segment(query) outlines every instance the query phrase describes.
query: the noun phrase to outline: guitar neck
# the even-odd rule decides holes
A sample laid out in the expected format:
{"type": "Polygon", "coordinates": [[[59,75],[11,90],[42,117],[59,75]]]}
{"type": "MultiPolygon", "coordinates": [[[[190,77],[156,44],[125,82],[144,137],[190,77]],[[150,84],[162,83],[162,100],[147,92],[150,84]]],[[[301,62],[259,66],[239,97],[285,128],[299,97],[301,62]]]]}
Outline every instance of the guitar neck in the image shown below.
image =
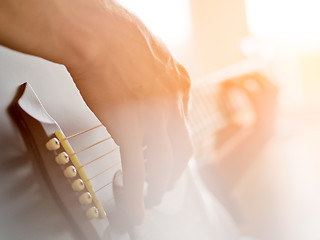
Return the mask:
{"type": "Polygon", "coordinates": [[[217,158],[217,150],[222,151],[223,145],[233,138],[240,137],[234,134],[229,137],[227,135],[222,139],[217,137],[218,133],[224,129],[240,126],[244,127],[248,127],[254,123],[256,118],[256,113],[244,88],[243,83],[247,80],[254,80],[256,74],[264,71],[265,67],[262,63],[254,63],[250,61],[244,61],[215,73],[199,80],[192,85],[189,121],[190,129],[195,151],[195,158],[200,162],[204,163],[212,161],[217,158]]]}

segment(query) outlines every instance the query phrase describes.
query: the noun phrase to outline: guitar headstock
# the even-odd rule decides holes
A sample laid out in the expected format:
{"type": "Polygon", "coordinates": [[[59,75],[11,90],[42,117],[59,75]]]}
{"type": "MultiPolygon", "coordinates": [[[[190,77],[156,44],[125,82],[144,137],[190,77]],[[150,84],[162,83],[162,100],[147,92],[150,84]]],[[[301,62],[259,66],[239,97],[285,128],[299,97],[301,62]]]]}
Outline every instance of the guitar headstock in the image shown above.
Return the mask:
{"type": "Polygon", "coordinates": [[[54,199],[69,223],[72,231],[78,239],[106,239],[109,229],[108,212],[114,211],[115,206],[112,183],[115,173],[121,170],[121,165],[119,149],[105,129],[101,124],[70,136],[66,137],[57,123],[46,111],[29,84],[26,83],[21,86],[23,92],[14,106],[16,118],[20,127],[24,134],[25,141],[34,154],[35,158],[34,165],[45,187],[54,199]],[[104,138],[96,140],[92,143],[86,141],[86,134],[100,130],[99,136],[104,138]],[[80,149],[73,150],[71,140],[83,137],[82,142],[86,144],[80,149]]]}

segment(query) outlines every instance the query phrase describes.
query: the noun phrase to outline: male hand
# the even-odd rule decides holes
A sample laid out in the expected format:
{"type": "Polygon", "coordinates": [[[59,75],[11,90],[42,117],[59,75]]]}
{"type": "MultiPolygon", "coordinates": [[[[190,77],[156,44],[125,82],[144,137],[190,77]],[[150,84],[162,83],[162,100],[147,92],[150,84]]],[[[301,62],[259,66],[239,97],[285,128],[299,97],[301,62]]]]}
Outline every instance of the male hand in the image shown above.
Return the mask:
{"type": "Polygon", "coordinates": [[[94,26],[96,32],[88,49],[93,49],[85,63],[80,60],[66,66],[87,104],[105,126],[120,148],[123,172],[123,189],[122,206],[134,224],[142,224],[144,217],[144,210],[145,204],[149,206],[157,205],[166,191],[171,187],[185,169],[192,150],[185,122],[187,113],[190,84],[190,79],[185,69],[175,61],[166,47],[148,31],[144,25],[134,16],[118,5],[112,3],[111,10],[109,5],[101,15],[98,24],[94,26]],[[145,179],[148,184],[148,191],[144,202],[144,185],[145,179]],[[145,145],[147,150],[142,151],[145,145]]]}
{"type": "Polygon", "coordinates": [[[110,0],[72,0],[64,1],[42,0],[0,0],[0,44],[19,51],[41,57],[66,66],[87,104],[106,127],[120,148],[123,172],[123,207],[134,224],[142,223],[144,216],[144,199],[143,186],[146,179],[148,183],[148,192],[146,197],[148,205],[152,206],[159,203],[166,190],[171,187],[182,172],[186,165],[191,152],[191,147],[185,121],[189,96],[190,80],[186,70],[176,62],[163,44],[153,36],[139,20],[120,6],[110,0]],[[143,146],[147,146],[147,150],[142,151],[143,146]]]}

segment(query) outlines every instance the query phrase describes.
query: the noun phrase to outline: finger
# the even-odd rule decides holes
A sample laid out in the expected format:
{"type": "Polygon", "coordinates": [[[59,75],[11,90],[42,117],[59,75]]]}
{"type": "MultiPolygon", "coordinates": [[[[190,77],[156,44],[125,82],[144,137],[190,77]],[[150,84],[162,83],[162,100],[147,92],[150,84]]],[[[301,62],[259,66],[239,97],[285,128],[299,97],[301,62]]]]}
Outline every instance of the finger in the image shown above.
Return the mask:
{"type": "Polygon", "coordinates": [[[171,99],[171,103],[168,108],[167,115],[168,119],[167,126],[167,130],[168,134],[171,144],[173,153],[173,157],[174,161],[172,175],[170,179],[170,184],[169,188],[172,188],[175,183],[180,177],[186,168],[189,160],[192,154],[192,146],[190,138],[186,124],[185,118],[181,110],[182,106],[181,99],[176,97],[171,99]]]}
{"type": "Polygon", "coordinates": [[[260,85],[267,89],[276,89],[277,87],[270,81],[268,77],[263,74],[259,73],[260,72],[256,72],[252,74],[254,75],[253,76],[257,81],[260,85]]]}
{"type": "Polygon", "coordinates": [[[120,206],[128,216],[133,224],[139,224],[143,223],[144,217],[144,211],[143,188],[145,176],[144,161],[142,150],[142,139],[141,128],[138,117],[139,107],[137,103],[135,104],[122,104],[114,107],[104,112],[102,119],[113,138],[120,147],[121,160],[122,164],[123,182],[123,187],[122,196],[120,196],[120,206]]]}
{"type": "Polygon", "coordinates": [[[238,87],[232,82],[224,82],[219,85],[219,90],[217,93],[216,103],[219,110],[225,119],[226,120],[230,120],[231,114],[233,111],[233,107],[230,102],[231,93],[232,89],[234,89],[238,87]]]}
{"type": "Polygon", "coordinates": [[[188,118],[189,108],[188,110],[189,102],[190,90],[191,86],[191,82],[189,74],[185,68],[180,64],[176,61],[175,62],[176,67],[178,74],[179,72],[179,88],[182,94],[182,100],[184,116],[187,118],[188,118]]]}
{"type": "Polygon", "coordinates": [[[239,86],[241,86],[246,90],[253,92],[257,92],[263,90],[269,90],[267,91],[273,90],[273,91],[277,89],[277,87],[264,75],[258,72],[250,72],[252,73],[248,73],[236,78],[232,79],[231,81],[235,84],[239,86]]]}
{"type": "Polygon", "coordinates": [[[267,98],[269,96],[273,96],[277,94],[276,88],[266,77],[257,72],[253,72],[255,73],[248,74],[242,77],[240,84],[241,84],[241,88],[247,95],[249,99],[254,105],[258,98],[259,99],[267,98]]]}
{"type": "Polygon", "coordinates": [[[189,100],[189,92],[191,83],[189,75],[186,69],[178,62],[173,58],[168,48],[164,45],[162,41],[153,36],[150,40],[150,49],[153,54],[154,58],[158,60],[160,72],[162,72],[165,76],[160,78],[164,82],[168,89],[170,94],[173,94],[178,91],[185,93],[186,104],[189,100]]]}
{"type": "Polygon", "coordinates": [[[146,206],[151,207],[160,203],[163,196],[167,189],[168,182],[172,174],[172,164],[173,166],[172,150],[166,127],[166,121],[164,113],[166,105],[165,101],[153,100],[144,106],[144,138],[147,148],[145,152],[146,164],[146,177],[148,184],[148,189],[146,199],[146,206]]]}
{"type": "Polygon", "coordinates": [[[186,89],[188,92],[190,89],[190,83],[191,85],[190,77],[188,72],[180,63],[175,60],[175,65],[176,63],[177,70],[182,78],[182,82],[180,83],[182,88],[182,89],[186,89]]]}

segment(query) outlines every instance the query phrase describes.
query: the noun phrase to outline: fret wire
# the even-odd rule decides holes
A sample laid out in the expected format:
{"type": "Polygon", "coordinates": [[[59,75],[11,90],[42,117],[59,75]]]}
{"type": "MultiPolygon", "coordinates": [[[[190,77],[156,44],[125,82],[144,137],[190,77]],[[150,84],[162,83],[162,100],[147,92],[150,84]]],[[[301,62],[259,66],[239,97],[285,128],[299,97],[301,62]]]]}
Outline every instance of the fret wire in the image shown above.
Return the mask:
{"type": "Polygon", "coordinates": [[[104,185],[94,192],[96,193],[106,187],[110,185],[113,181],[110,182],[104,185]]]}
{"type": "Polygon", "coordinates": [[[94,176],[88,179],[86,182],[90,181],[100,175],[104,173],[112,168],[117,165],[121,163],[119,162],[118,162],[114,164],[100,172],[94,176]]]}
{"type": "Polygon", "coordinates": [[[61,140],[62,141],[64,141],[72,138],[85,133],[95,129],[104,125],[100,124],[98,125],[88,129],[74,134],[66,137],[61,140]]]}
{"type": "Polygon", "coordinates": [[[197,114],[193,114],[194,120],[197,124],[196,124],[198,127],[199,123],[202,125],[207,125],[207,123],[206,122],[210,120],[212,113],[218,111],[218,107],[215,105],[217,105],[219,101],[220,100],[216,98],[211,100],[211,98],[213,95],[213,93],[209,94],[207,95],[209,96],[197,96],[193,101],[193,105],[197,105],[197,109],[196,110],[197,114]]]}
{"type": "Polygon", "coordinates": [[[102,155],[84,164],[79,167],[82,168],[89,165],[105,156],[110,154],[114,151],[118,149],[118,147],[115,147],[115,148],[106,153],[105,153],[102,155]]]}
{"type": "Polygon", "coordinates": [[[75,155],[86,150],[91,148],[101,143],[110,139],[111,139],[111,136],[108,137],[100,141],[95,143],[80,150],[71,154],[71,155],[75,155]]]}

